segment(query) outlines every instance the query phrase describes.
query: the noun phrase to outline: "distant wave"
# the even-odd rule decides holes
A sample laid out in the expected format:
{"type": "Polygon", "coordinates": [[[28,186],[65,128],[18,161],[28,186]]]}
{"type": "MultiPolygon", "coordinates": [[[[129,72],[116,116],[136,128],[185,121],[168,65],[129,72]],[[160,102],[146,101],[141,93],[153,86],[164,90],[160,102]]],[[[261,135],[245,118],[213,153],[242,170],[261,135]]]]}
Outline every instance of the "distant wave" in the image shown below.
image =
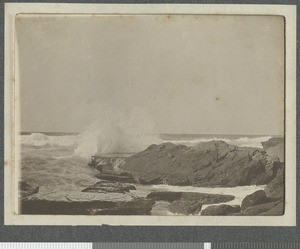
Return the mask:
{"type": "Polygon", "coordinates": [[[198,144],[202,142],[208,142],[214,140],[221,140],[229,144],[234,145],[241,147],[249,147],[262,148],[262,142],[267,141],[272,138],[272,136],[254,137],[249,137],[245,136],[247,137],[243,137],[236,139],[231,139],[219,137],[203,138],[192,139],[186,140],[169,140],[167,141],[176,144],[183,144],[187,146],[193,146],[198,144]]]}
{"type": "Polygon", "coordinates": [[[26,145],[38,147],[41,147],[49,145],[52,146],[76,146],[79,140],[80,139],[78,135],[70,135],[56,136],[52,136],[46,135],[42,133],[32,133],[29,135],[21,135],[21,144],[26,145]]]}

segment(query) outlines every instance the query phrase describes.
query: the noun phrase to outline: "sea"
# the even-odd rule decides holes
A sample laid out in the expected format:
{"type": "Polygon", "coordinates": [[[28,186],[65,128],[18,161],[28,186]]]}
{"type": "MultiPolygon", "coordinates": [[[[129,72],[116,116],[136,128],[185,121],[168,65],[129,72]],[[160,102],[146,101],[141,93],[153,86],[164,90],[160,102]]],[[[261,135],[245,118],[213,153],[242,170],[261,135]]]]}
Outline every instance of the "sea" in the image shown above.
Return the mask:
{"type": "MultiPolygon", "coordinates": [[[[100,172],[88,166],[91,156],[96,155],[124,155],[129,156],[145,149],[152,144],[158,144],[168,142],[176,144],[183,144],[187,146],[193,146],[201,142],[205,142],[213,140],[222,140],[229,144],[244,147],[250,147],[263,148],[261,143],[277,136],[263,135],[243,135],[191,134],[154,134],[138,135],[126,137],[122,134],[116,138],[93,136],[79,133],[65,132],[21,132],[21,163],[20,170],[21,180],[40,187],[40,192],[46,195],[59,192],[64,193],[79,191],[100,181],[94,176],[100,172]]],[[[137,186],[138,190],[136,194],[143,196],[155,190],[160,191],[193,192],[223,194],[233,194],[236,198],[228,204],[241,204],[242,199],[247,195],[259,189],[264,189],[265,186],[244,186],[232,188],[204,188],[181,186],[155,185],[153,186],[137,186]]],[[[152,215],[168,215],[166,203],[159,203],[153,210],[152,215]]]]}

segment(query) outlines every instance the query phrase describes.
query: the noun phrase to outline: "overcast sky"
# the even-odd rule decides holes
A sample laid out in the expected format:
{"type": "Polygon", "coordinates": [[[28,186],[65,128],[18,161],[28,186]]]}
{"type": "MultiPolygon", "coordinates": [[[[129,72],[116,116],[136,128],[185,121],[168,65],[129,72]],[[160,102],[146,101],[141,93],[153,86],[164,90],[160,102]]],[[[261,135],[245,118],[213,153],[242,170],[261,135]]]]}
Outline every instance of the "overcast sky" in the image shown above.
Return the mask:
{"type": "Polygon", "coordinates": [[[141,119],[148,118],[153,124],[154,132],[159,133],[239,134],[283,134],[284,62],[284,20],[280,17],[264,16],[213,16],[205,15],[197,16],[181,15],[168,17],[163,15],[133,16],[73,16],[57,17],[49,15],[36,17],[19,15],[16,21],[20,71],[21,97],[21,131],[81,131],[104,112],[109,112],[115,123],[115,115],[130,116],[132,111],[137,108],[142,111],[141,119]]]}

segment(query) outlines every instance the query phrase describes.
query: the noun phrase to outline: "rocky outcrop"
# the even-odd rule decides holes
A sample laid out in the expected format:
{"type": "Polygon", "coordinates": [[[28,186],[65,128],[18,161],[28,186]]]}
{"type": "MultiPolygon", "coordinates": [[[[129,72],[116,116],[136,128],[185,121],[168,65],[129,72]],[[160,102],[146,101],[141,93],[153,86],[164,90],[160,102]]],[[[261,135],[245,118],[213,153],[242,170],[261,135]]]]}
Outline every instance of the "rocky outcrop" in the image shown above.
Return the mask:
{"type": "Polygon", "coordinates": [[[262,142],[263,149],[266,150],[277,145],[282,143],[283,145],[284,143],[284,137],[274,137],[265,142],[262,142]]]}
{"type": "Polygon", "coordinates": [[[126,159],[125,163],[119,167],[136,178],[141,179],[150,177],[153,178],[160,178],[164,183],[172,185],[189,185],[211,187],[230,187],[248,185],[259,185],[266,184],[272,180],[274,176],[273,171],[273,161],[263,150],[254,148],[248,148],[233,146],[221,141],[210,141],[190,147],[182,145],[177,145],[170,143],[166,143],[158,145],[152,145],[145,150],[126,159]]]}
{"type": "Polygon", "coordinates": [[[201,211],[201,215],[213,216],[224,215],[230,215],[232,214],[241,212],[241,207],[238,205],[230,206],[232,205],[221,204],[223,205],[214,206],[216,205],[208,206],[208,207],[201,211]]]}
{"type": "Polygon", "coordinates": [[[122,184],[117,182],[101,181],[100,181],[95,184],[81,191],[83,192],[102,193],[123,193],[128,192],[131,190],[136,190],[136,187],[133,185],[122,184]]]}
{"type": "Polygon", "coordinates": [[[20,182],[19,183],[19,190],[20,198],[24,198],[30,196],[39,192],[39,186],[31,184],[26,183],[28,182],[22,181],[20,182]]]}
{"type": "Polygon", "coordinates": [[[259,190],[251,194],[246,196],[243,200],[241,205],[241,209],[244,210],[250,207],[260,204],[267,203],[269,200],[266,195],[265,191],[261,190],[259,190]]]}
{"type": "Polygon", "coordinates": [[[190,201],[195,201],[200,202],[203,204],[210,204],[226,202],[233,200],[235,197],[231,195],[227,195],[209,194],[204,193],[184,192],[153,192],[149,194],[148,193],[147,198],[156,200],[157,201],[166,201],[171,202],[179,200],[190,201]]]}
{"type": "Polygon", "coordinates": [[[134,183],[136,182],[132,175],[126,172],[117,173],[113,172],[105,172],[98,174],[95,176],[99,179],[116,182],[129,183],[134,183]]]}
{"type": "Polygon", "coordinates": [[[202,205],[203,204],[199,201],[185,200],[179,200],[172,202],[170,206],[169,207],[170,212],[177,214],[189,215],[192,214],[197,214],[201,211],[202,205]]]}

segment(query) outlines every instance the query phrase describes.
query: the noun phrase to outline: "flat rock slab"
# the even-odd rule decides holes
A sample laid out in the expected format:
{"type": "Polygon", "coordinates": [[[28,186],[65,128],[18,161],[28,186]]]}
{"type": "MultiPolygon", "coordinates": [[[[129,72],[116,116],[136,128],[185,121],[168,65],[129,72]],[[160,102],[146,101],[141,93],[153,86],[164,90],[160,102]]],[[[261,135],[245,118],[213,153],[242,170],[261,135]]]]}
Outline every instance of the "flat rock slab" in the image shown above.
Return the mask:
{"type": "Polygon", "coordinates": [[[95,184],[81,191],[83,192],[102,193],[123,193],[128,192],[131,190],[136,190],[136,187],[133,185],[123,184],[116,182],[102,181],[100,181],[95,184]]]}
{"type": "Polygon", "coordinates": [[[108,193],[110,194],[102,193],[76,192],[67,193],[63,193],[49,193],[37,194],[33,196],[28,197],[21,200],[21,214],[63,214],[67,215],[82,214],[91,214],[90,210],[100,208],[111,208],[115,207],[119,203],[125,203],[129,202],[133,200],[132,196],[128,194],[116,193],[108,193]]]}
{"type": "Polygon", "coordinates": [[[209,194],[204,193],[184,192],[153,192],[149,194],[148,193],[147,198],[153,199],[157,201],[165,201],[172,202],[178,200],[180,200],[200,202],[204,205],[205,204],[210,204],[226,202],[233,200],[235,198],[233,195],[229,195],[209,194]]]}

